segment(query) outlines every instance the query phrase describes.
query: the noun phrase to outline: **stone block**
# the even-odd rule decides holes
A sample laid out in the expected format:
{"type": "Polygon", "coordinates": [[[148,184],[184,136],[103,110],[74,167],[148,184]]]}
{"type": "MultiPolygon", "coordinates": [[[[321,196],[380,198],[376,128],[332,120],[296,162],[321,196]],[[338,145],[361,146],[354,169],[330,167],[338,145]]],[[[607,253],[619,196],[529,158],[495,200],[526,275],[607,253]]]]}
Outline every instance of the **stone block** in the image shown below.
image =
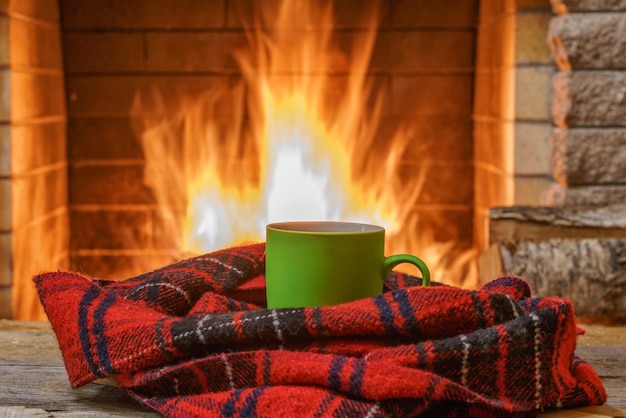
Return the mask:
{"type": "Polygon", "coordinates": [[[472,110],[473,76],[468,72],[467,74],[417,75],[412,76],[394,75],[392,79],[392,111],[394,115],[426,115],[431,116],[454,115],[470,115],[472,110]]]}
{"type": "Polygon", "coordinates": [[[0,92],[3,92],[0,95],[0,123],[7,122],[11,120],[11,98],[12,94],[11,87],[11,71],[7,68],[0,68],[0,92]]]}
{"type": "Polygon", "coordinates": [[[408,164],[402,164],[399,168],[399,177],[402,179],[401,184],[407,185],[404,187],[421,187],[416,203],[422,205],[434,205],[438,204],[457,205],[469,204],[472,200],[474,175],[471,161],[459,163],[448,163],[444,161],[432,161],[424,160],[415,162],[408,164]],[[421,185],[414,180],[419,178],[425,175],[423,185],[421,185]]]}
{"type": "Polygon", "coordinates": [[[12,180],[8,178],[0,178],[0,202],[3,202],[0,205],[0,231],[5,232],[9,232],[12,228],[12,210],[10,202],[12,201],[12,180]]]}
{"type": "Polygon", "coordinates": [[[5,67],[9,66],[10,62],[10,39],[9,32],[10,28],[9,19],[7,16],[0,15],[0,67],[5,67]]]}
{"type": "Polygon", "coordinates": [[[488,19],[479,23],[477,43],[476,64],[477,69],[482,70],[486,69],[502,71],[503,68],[512,67],[515,62],[515,41],[516,15],[514,13],[504,15],[497,19],[488,19]]]}
{"type": "Polygon", "coordinates": [[[371,27],[371,20],[368,15],[374,14],[379,27],[389,28],[393,23],[392,18],[392,11],[388,3],[374,1],[354,0],[344,0],[342,1],[336,1],[332,2],[334,22],[333,24],[335,28],[358,28],[362,29],[371,27]]]}
{"type": "MultiPolygon", "coordinates": [[[[106,160],[125,159],[130,160],[143,158],[142,148],[133,129],[133,122],[128,118],[75,118],[68,122],[68,142],[67,152],[71,161],[76,162],[83,160],[106,160]]],[[[137,121],[139,126],[142,121],[137,121]]]]}
{"type": "Polygon", "coordinates": [[[67,171],[65,165],[50,169],[35,171],[12,179],[12,193],[13,205],[18,208],[12,215],[12,224],[14,228],[19,228],[28,223],[49,215],[49,214],[66,206],[68,197],[67,190],[67,171]]]}
{"type": "Polygon", "coordinates": [[[234,51],[246,46],[246,40],[243,32],[188,32],[182,33],[152,32],[145,35],[146,71],[169,72],[225,71],[233,71],[239,69],[233,55],[234,51]]]}
{"type": "Polygon", "coordinates": [[[10,0],[8,10],[12,13],[21,15],[50,23],[54,23],[58,24],[59,20],[59,3],[63,2],[59,0],[10,0]]]}
{"type": "Polygon", "coordinates": [[[535,175],[544,176],[551,173],[549,154],[550,154],[550,136],[552,131],[552,127],[550,123],[537,123],[515,122],[514,151],[514,171],[515,175],[535,175]]]}
{"type": "Polygon", "coordinates": [[[550,20],[552,16],[549,9],[544,11],[540,11],[523,13],[516,14],[515,35],[515,59],[516,63],[532,63],[551,64],[550,52],[546,40],[546,33],[550,25],[550,20]]]}
{"type": "Polygon", "coordinates": [[[501,205],[512,204],[514,196],[513,179],[511,175],[503,172],[490,170],[488,167],[477,167],[475,174],[475,184],[480,185],[475,192],[475,197],[474,202],[478,207],[485,208],[496,205],[501,205]]]}
{"type": "Polygon", "coordinates": [[[45,320],[46,317],[32,282],[32,277],[43,271],[66,270],[68,266],[68,255],[69,235],[68,220],[66,208],[61,208],[51,215],[14,230],[14,261],[13,284],[14,315],[16,319],[31,320],[45,320]]]}
{"type": "Polygon", "coordinates": [[[535,66],[533,67],[517,67],[515,74],[515,119],[520,120],[549,121],[550,117],[549,107],[551,82],[553,71],[552,66],[535,66]]]}
{"type": "Polygon", "coordinates": [[[64,78],[61,72],[53,72],[47,73],[41,72],[30,72],[19,70],[15,70],[11,72],[11,120],[18,121],[43,117],[64,117],[65,111],[64,78]]]}
{"type": "Polygon", "coordinates": [[[510,120],[514,119],[515,109],[515,78],[516,74],[514,66],[502,68],[483,70],[477,69],[475,77],[474,112],[476,116],[482,119],[487,119],[510,120]]]}
{"type": "Polygon", "coordinates": [[[10,125],[6,124],[7,125],[0,124],[0,178],[9,177],[11,173],[11,129],[10,125]]]}
{"type": "Polygon", "coordinates": [[[142,249],[147,247],[148,214],[145,209],[139,209],[133,210],[105,208],[93,209],[87,209],[73,208],[70,213],[70,246],[71,250],[92,249],[142,249]]]}
{"type": "Polygon", "coordinates": [[[6,286],[10,286],[12,283],[12,264],[13,266],[12,257],[13,254],[12,249],[12,237],[11,233],[4,232],[0,232],[0,288],[6,286]]]}
{"type": "Polygon", "coordinates": [[[168,265],[178,260],[172,255],[165,253],[146,252],[142,254],[125,252],[120,251],[110,254],[105,254],[94,251],[90,253],[82,252],[75,252],[71,254],[70,269],[76,271],[80,271],[89,276],[105,279],[111,279],[118,280],[130,278],[137,275],[148,272],[163,266],[168,265]]]}
{"type": "Polygon", "coordinates": [[[381,127],[374,140],[371,152],[381,155],[387,152],[392,144],[391,139],[397,128],[402,126],[402,136],[404,141],[395,145],[405,147],[401,157],[403,161],[419,163],[426,159],[453,161],[467,161],[472,159],[473,150],[472,137],[472,121],[465,116],[453,116],[429,117],[413,117],[406,119],[390,117],[382,119],[380,123],[381,127]]]}
{"type": "Polygon", "coordinates": [[[535,206],[543,204],[543,198],[546,190],[550,185],[550,179],[547,177],[516,177],[514,180],[514,205],[522,205],[535,206]]]}
{"type": "MultiPolygon", "coordinates": [[[[439,243],[447,243],[454,242],[457,250],[466,251],[472,249],[472,236],[468,232],[472,230],[473,216],[471,207],[467,206],[454,208],[433,206],[424,206],[416,209],[419,221],[419,231],[415,231],[416,236],[432,239],[439,243]]],[[[390,253],[397,252],[405,252],[408,250],[399,248],[394,251],[390,248],[390,253]]]]}
{"type": "Polygon", "coordinates": [[[562,71],[589,69],[600,69],[604,70],[619,69],[626,69],[626,22],[626,13],[574,13],[553,18],[551,22],[548,37],[548,41],[556,64],[562,71]]]}
{"type": "Polygon", "coordinates": [[[480,21],[484,21],[496,19],[496,20],[501,18],[507,15],[514,15],[516,11],[516,0],[486,0],[481,2],[479,12],[480,16],[479,17],[480,21]]]}
{"type": "Polygon", "coordinates": [[[538,10],[538,9],[551,11],[550,0],[517,0],[515,1],[518,11],[523,10],[538,10]]]}
{"type": "Polygon", "coordinates": [[[228,83],[228,77],[206,75],[202,77],[184,76],[143,76],[81,75],[81,76],[67,76],[68,106],[68,112],[70,117],[96,116],[101,117],[128,117],[131,112],[135,98],[140,96],[145,104],[141,110],[143,115],[147,116],[151,113],[172,113],[179,110],[183,101],[187,101],[221,84],[228,83]]]}
{"type": "Polygon", "coordinates": [[[86,73],[100,73],[105,72],[109,73],[139,71],[145,70],[144,65],[144,46],[143,39],[145,35],[137,32],[65,32],[63,36],[64,63],[67,74],[72,74],[77,72],[86,73]]]}
{"type": "Polygon", "coordinates": [[[61,71],[63,66],[62,61],[62,55],[60,30],[58,25],[43,25],[38,21],[23,19],[11,19],[10,29],[11,66],[15,68],[44,68],[48,71],[53,69],[61,71]]]}
{"type": "Polygon", "coordinates": [[[76,205],[107,204],[150,204],[154,202],[152,194],[143,181],[144,167],[142,163],[126,162],[109,166],[96,163],[90,164],[76,164],[70,165],[70,180],[69,184],[70,194],[70,204],[76,205]]]}
{"type": "Polygon", "coordinates": [[[583,186],[572,187],[564,186],[558,183],[551,183],[549,187],[547,188],[542,200],[543,203],[549,205],[599,205],[622,204],[626,201],[626,185],[605,185],[583,186]]]}
{"type": "MultiPolygon", "coordinates": [[[[345,28],[358,29],[371,27],[372,23],[368,15],[373,14],[380,27],[390,27],[390,8],[388,4],[369,0],[343,0],[331,2],[333,23],[334,28],[345,28]]],[[[239,29],[258,20],[264,27],[272,28],[279,13],[280,4],[288,5],[295,2],[283,2],[279,0],[265,0],[261,2],[253,0],[241,0],[236,2],[228,1],[226,5],[226,20],[228,27],[239,29]]],[[[321,17],[305,12],[306,18],[312,24],[308,27],[315,28],[325,23],[321,17]]]]}
{"type": "Polygon", "coordinates": [[[554,11],[556,13],[561,15],[566,13],[585,12],[619,11],[626,11],[626,0],[550,0],[554,11]]]}
{"type": "Polygon", "coordinates": [[[475,39],[474,30],[469,30],[446,31],[426,30],[420,31],[415,30],[409,31],[383,31],[379,33],[371,61],[371,69],[383,71],[394,71],[411,72],[462,71],[472,68],[474,61],[474,47],[475,39]],[[454,50],[454,54],[449,53],[454,50]]]}
{"type": "Polygon", "coordinates": [[[602,126],[626,126],[626,72],[616,71],[573,71],[571,72],[559,72],[553,77],[552,84],[553,95],[552,108],[553,122],[558,126],[564,128],[602,126]]]}
{"type": "Polygon", "coordinates": [[[54,121],[54,117],[48,119],[37,121],[31,123],[11,126],[12,160],[12,170],[13,174],[23,174],[32,170],[59,164],[65,164],[67,159],[66,134],[66,126],[65,122],[61,117],[54,121]]]}
{"type": "Polygon", "coordinates": [[[130,2],[126,0],[109,0],[105,2],[98,0],[65,0],[60,3],[65,29],[81,29],[85,28],[98,29],[122,29],[131,28],[135,29],[166,28],[173,30],[177,28],[216,28],[223,27],[225,23],[225,0],[135,0],[130,2]]]}
{"type": "Polygon", "coordinates": [[[392,2],[391,9],[391,17],[392,25],[401,27],[470,28],[476,25],[478,18],[479,2],[475,0],[467,0],[456,2],[452,8],[447,2],[426,2],[419,0],[401,0],[392,2]]]}
{"type": "Polygon", "coordinates": [[[474,160],[478,166],[486,167],[492,171],[509,175],[513,174],[514,166],[513,154],[514,140],[514,123],[510,121],[484,118],[474,121],[474,160]]]}
{"type": "Polygon", "coordinates": [[[555,129],[551,138],[551,161],[554,179],[563,185],[570,186],[609,184],[626,184],[626,171],[623,166],[626,159],[626,129],[608,128],[576,128],[574,129],[555,129]]]}
{"type": "Polygon", "coordinates": [[[13,319],[12,304],[12,290],[11,286],[0,286],[0,319],[13,319]]]}

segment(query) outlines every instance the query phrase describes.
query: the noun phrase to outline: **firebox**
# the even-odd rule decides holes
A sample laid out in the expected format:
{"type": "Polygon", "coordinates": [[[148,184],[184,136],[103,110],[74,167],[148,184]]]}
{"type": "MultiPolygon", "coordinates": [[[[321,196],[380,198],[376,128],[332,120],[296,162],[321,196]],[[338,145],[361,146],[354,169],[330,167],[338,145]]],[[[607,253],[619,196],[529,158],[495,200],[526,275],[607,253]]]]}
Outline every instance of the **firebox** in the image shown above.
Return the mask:
{"type": "MultiPolygon", "coordinates": [[[[551,126],[548,106],[553,68],[545,40],[552,12],[548,0],[525,1],[459,0],[444,2],[433,0],[340,0],[324,2],[227,0],[57,0],[43,1],[9,0],[0,11],[1,48],[0,169],[0,318],[45,319],[31,284],[31,276],[43,270],[71,269],[93,277],[120,279],[149,270],[196,252],[219,248],[188,247],[182,233],[190,226],[190,182],[223,186],[213,202],[195,211],[213,216],[200,222],[207,231],[242,229],[249,232],[273,218],[250,211],[242,190],[253,190],[254,200],[267,201],[267,196],[259,198],[265,179],[291,180],[286,193],[269,200],[280,205],[314,196],[307,210],[326,198],[331,205],[346,199],[345,207],[311,213],[312,217],[332,216],[384,224],[389,229],[389,251],[416,253],[432,266],[434,280],[468,287],[475,286],[474,258],[486,245],[486,220],[489,206],[538,203],[551,178],[548,151],[551,126]],[[321,134],[302,145],[314,162],[275,174],[271,162],[277,163],[269,132],[284,130],[270,117],[281,110],[305,121],[288,128],[289,139],[297,132],[321,134]],[[334,189],[330,196],[302,191],[307,183],[317,181],[315,175],[323,178],[321,190],[334,189]],[[193,142],[210,135],[210,147],[198,148],[193,142]]],[[[220,247],[264,238],[245,234],[213,245],[220,247]]]]}

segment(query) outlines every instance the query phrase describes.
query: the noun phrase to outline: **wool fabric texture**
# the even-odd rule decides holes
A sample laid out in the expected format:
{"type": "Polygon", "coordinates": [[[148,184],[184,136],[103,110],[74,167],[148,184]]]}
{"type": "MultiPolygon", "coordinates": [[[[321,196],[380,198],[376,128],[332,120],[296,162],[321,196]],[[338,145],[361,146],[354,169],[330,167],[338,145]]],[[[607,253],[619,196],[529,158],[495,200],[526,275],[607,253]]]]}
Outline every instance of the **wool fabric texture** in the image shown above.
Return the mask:
{"type": "Polygon", "coordinates": [[[419,287],[420,279],[395,272],[388,277],[382,295],[333,306],[292,309],[266,309],[264,305],[264,243],[226,249],[185,260],[124,281],[97,280],[75,272],[47,272],[34,277],[41,300],[56,335],[72,387],[78,387],[103,377],[112,376],[131,396],[167,417],[219,416],[322,417],[500,416],[527,417],[549,408],[563,408],[604,403],[607,394],[592,367],[574,355],[578,330],[571,301],[554,297],[532,298],[525,280],[503,276],[475,291],[442,285],[419,287]]]}

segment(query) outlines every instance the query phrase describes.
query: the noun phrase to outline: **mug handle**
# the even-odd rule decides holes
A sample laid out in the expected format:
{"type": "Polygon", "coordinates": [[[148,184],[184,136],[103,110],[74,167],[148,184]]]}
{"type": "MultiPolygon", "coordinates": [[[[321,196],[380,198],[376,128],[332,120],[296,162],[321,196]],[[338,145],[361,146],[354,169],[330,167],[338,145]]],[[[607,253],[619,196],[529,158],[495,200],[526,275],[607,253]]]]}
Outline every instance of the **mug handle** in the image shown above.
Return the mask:
{"type": "Polygon", "coordinates": [[[417,257],[412,255],[406,254],[397,254],[385,258],[383,265],[384,279],[388,276],[392,269],[399,264],[405,263],[409,263],[415,265],[420,271],[422,275],[422,286],[430,286],[430,272],[427,266],[424,261],[417,257]]]}

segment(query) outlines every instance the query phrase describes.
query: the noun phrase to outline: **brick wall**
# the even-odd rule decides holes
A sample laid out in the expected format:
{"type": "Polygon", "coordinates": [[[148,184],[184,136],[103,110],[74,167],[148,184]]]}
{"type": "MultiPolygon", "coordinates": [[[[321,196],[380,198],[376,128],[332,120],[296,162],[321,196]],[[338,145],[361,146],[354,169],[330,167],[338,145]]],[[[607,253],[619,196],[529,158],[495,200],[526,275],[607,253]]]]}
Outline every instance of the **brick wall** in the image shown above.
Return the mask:
{"type": "Polygon", "coordinates": [[[41,271],[68,267],[67,174],[65,107],[58,5],[56,0],[12,0],[0,2],[0,89],[2,93],[0,103],[0,318],[44,319],[45,315],[39,304],[31,279],[33,275],[41,271]]]}
{"type": "Polygon", "coordinates": [[[550,113],[551,93],[551,79],[554,72],[554,66],[547,42],[547,34],[550,22],[553,15],[549,0],[516,0],[515,25],[515,83],[513,159],[514,191],[513,205],[545,205],[544,194],[552,178],[551,168],[549,160],[549,147],[552,124],[550,113]]]}
{"type": "MultiPolygon", "coordinates": [[[[143,184],[144,159],[129,115],[134,95],[155,87],[164,92],[173,111],[180,95],[194,95],[217,84],[235,80],[241,76],[230,54],[233,48],[243,44],[244,39],[240,16],[250,16],[252,1],[210,0],[110,0],[61,0],[64,54],[68,103],[68,155],[70,163],[71,267],[89,274],[119,277],[159,265],[174,254],[173,248],[159,238],[160,222],[151,192],[143,184]]],[[[461,250],[472,246],[473,179],[472,110],[475,44],[478,0],[460,0],[451,8],[447,2],[407,0],[381,1],[379,36],[373,54],[369,75],[386,96],[380,140],[385,140],[384,130],[402,121],[409,123],[412,132],[411,143],[399,169],[403,173],[413,173],[423,166],[429,167],[425,187],[413,208],[421,214],[421,228],[430,228],[439,240],[454,240],[461,250]]],[[[359,25],[358,13],[365,4],[360,0],[343,0],[335,5],[336,22],[342,38],[365,29],[359,25]]],[[[409,178],[405,187],[417,187],[409,178]]]]}
{"type": "Polygon", "coordinates": [[[487,227],[488,211],[491,206],[512,204],[513,198],[511,157],[513,147],[514,121],[515,40],[514,36],[515,20],[515,4],[513,0],[508,1],[482,0],[480,9],[477,48],[475,92],[474,99],[474,153],[476,190],[474,204],[474,235],[476,246],[482,249],[486,244],[488,236],[487,227]]]}
{"type": "Polygon", "coordinates": [[[545,205],[544,195],[553,177],[549,160],[550,137],[552,129],[550,113],[551,89],[551,78],[554,71],[546,37],[552,13],[549,0],[482,0],[479,19],[474,114],[475,199],[474,228],[475,245],[479,250],[488,248],[489,207],[498,206],[523,205],[545,205]]]}

